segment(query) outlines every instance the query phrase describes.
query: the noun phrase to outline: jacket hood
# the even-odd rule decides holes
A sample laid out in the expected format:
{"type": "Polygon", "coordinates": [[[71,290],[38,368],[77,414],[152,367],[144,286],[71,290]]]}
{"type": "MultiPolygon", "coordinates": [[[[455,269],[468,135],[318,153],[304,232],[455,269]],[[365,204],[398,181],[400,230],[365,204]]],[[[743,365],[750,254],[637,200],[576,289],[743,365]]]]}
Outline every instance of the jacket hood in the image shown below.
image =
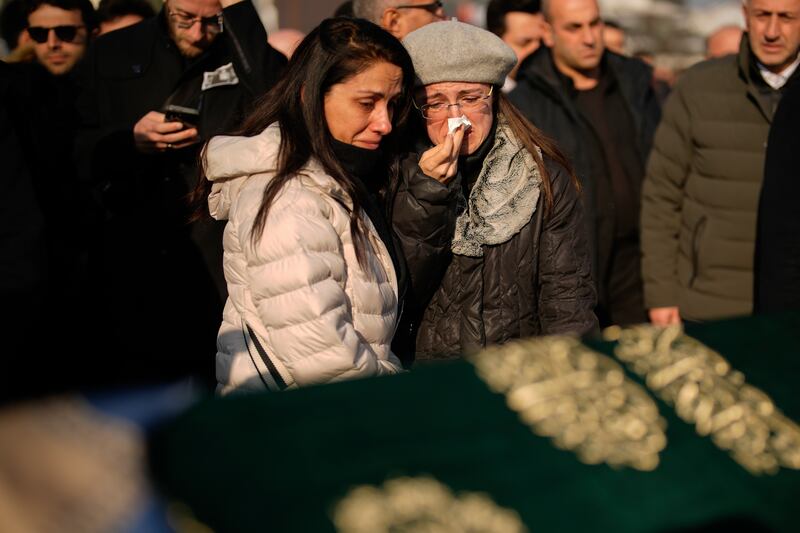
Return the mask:
{"type": "MultiPolygon", "coordinates": [[[[279,125],[275,122],[259,134],[251,137],[235,136],[215,136],[207,145],[204,163],[206,179],[214,183],[208,199],[209,211],[212,217],[218,220],[226,220],[231,206],[249,179],[256,175],[271,177],[276,170],[281,138],[279,125]]],[[[303,180],[306,184],[349,203],[349,198],[334,179],[330,177],[313,157],[307,162],[298,178],[303,180]]]]}
{"type": "Polygon", "coordinates": [[[275,170],[280,143],[280,131],[277,124],[273,124],[258,135],[252,137],[232,136],[217,136],[211,139],[206,148],[204,167],[206,178],[213,183],[211,192],[208,199],[209,212],[216,220],[227,220],[231,206],[249,177],[254,174],[266,173],[275,170]]]}
{"type": "Polygon", "coordinates": [[[233,136],[217,136],[211,139],[207,146],[204,168],[207,180],[214,182],[245,176],[252,174],[274,171],[280,144],[280,131],[277,124],[273,124],[261,133],[253,137],[233,136]]]}

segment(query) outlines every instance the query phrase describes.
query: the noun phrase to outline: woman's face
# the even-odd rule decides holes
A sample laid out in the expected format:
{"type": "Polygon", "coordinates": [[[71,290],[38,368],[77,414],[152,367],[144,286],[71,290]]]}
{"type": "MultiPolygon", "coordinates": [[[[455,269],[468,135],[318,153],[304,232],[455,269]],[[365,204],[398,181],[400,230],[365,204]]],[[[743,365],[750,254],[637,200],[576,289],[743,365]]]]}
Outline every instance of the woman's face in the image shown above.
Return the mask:
{"type": "Polygon", "coordinates": [[[448,133],[448,118],[460,117],[463,113],[473,125],[466,131],[460,150],[460,155],[468,155],[474,153],[490,133],[493,120],[492,102],[493,96],[483,99],[490,92],[491,86],[487,84],[464,82],[441,82],[428,85],[418,91],[417,96],[417,106],[441,103],[447,104],[470,103],[469,108],[453,105],[446,108],[446,115],[425,120],[428,135],[431,141],[437,145],[441,144],[445,139],[448,133]]]}
{"type": "Polygon", "coordinates": [[[401,92],[402,76],[401,67],[382,61],[373,64],[361,72],[331,87],[324,97],[324,110],[326,122],[331,135],[338,141],[367,149],[377,149],[383,137],[392,132],[392,121],[396,101],[401,92]]]}

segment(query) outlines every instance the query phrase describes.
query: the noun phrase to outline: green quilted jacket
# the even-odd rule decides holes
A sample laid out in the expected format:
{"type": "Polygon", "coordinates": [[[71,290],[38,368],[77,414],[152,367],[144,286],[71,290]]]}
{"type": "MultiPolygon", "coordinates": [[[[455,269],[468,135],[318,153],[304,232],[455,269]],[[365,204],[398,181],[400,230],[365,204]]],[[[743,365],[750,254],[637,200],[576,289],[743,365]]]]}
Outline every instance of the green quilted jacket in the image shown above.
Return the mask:
{"type": "Polygon", "coordinates": [[[753,270],[758,200],[762,181],[766,141],[777,98],[755,83],[754,78],[759,75],[745,34],[739,54],[699,63],[684,74],[666,103],[649,160],[643,191],[642,210],[642,242],[645,303],[648,308],[678,306],[683,319],[706,320],[751,314],[753,299],[753,270]]]}

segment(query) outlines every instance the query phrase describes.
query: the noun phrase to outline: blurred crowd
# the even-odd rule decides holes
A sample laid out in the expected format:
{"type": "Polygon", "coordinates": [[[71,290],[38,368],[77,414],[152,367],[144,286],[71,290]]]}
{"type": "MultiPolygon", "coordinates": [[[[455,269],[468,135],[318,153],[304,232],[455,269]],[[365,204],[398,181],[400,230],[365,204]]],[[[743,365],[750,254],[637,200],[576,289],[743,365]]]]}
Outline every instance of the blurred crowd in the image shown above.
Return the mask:
{"type": "Polygon", "coordinates": [[[190,375],[203,387],[275,389],[409,369],[413,361],[447,358],[519,337],[554,333],[591,334],[600,328],[648,322],[663,326],[800,308],[800,220],[796,140],[800,38],[800,0],[743,0],[743,27],[723,26],[707,38],[707,60],[679,73],[654,67],[651,53],[627,54],[625,27],[603,18],[596,0],[491,0],[480,33],[448,21],[442,2],[422,0],[353,0],[318,19],[360,20],[355,26],[320,26],[308,35],[286,28],[267,34],[250,0],[166,0],[157,13],[146,0],[101,0],[97,9],[87,0],[8,0],[2,9],[2,37],[10,51],[0,66],[0,122],[3,166],[0,217],[0,297],[7,359],[3,391],[10,398],[47,391],[169,381],[190,375]],[[287,219],[273,227],[282,210],[309,210],[304,192],[283,207],[291,176],[318,177],[314,190],[343,204],[342,230],[320,275],[316,257],[291,261],[326,242],[312,219],[287,219]],[[385,83],[365,120],[371,139],[347,131],[357,114],[331,100],[366,72],[385,83]],[[235,178],[272,172],[281,178],[257,189],[255,200],[246,200],[235,178]],[[340,59],[347,47],[376,49],[358,69],[340,59]],[[235,237],[261,228],[253,256],[235,237]],[[385,173],[387,188],[371,188],[370,173],[385,173]],[[308,328],[287,334],[312,307],[308,328]],[[335,280],[341,291],[325,295],[324,276],[335,280]],[[377,57],[398,71],[371,70],[377,57]],[[383,104],[391,105],[379,121],[374,115],[383,104]],[[296,298],[315,303],[297,311],[296,298]],[[500,149],[508,144],[524,148],[513,153],[500,149]],[[373,310],[373,292],[383,298],[373,310]]]}

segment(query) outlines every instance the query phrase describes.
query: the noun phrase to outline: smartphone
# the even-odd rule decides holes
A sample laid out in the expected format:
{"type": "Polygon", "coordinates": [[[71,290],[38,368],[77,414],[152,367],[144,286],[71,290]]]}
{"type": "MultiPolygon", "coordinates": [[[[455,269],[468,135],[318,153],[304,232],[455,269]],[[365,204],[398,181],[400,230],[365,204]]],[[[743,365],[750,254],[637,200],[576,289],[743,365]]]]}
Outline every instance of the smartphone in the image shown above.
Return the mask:
{"type": "Polygon", "coordinates": [[[199,120],[199,110],[192,108],[171,104],[164,107],[165,121],[168,122],[182,122],[184,129],[196,127],[199,120]]]}

